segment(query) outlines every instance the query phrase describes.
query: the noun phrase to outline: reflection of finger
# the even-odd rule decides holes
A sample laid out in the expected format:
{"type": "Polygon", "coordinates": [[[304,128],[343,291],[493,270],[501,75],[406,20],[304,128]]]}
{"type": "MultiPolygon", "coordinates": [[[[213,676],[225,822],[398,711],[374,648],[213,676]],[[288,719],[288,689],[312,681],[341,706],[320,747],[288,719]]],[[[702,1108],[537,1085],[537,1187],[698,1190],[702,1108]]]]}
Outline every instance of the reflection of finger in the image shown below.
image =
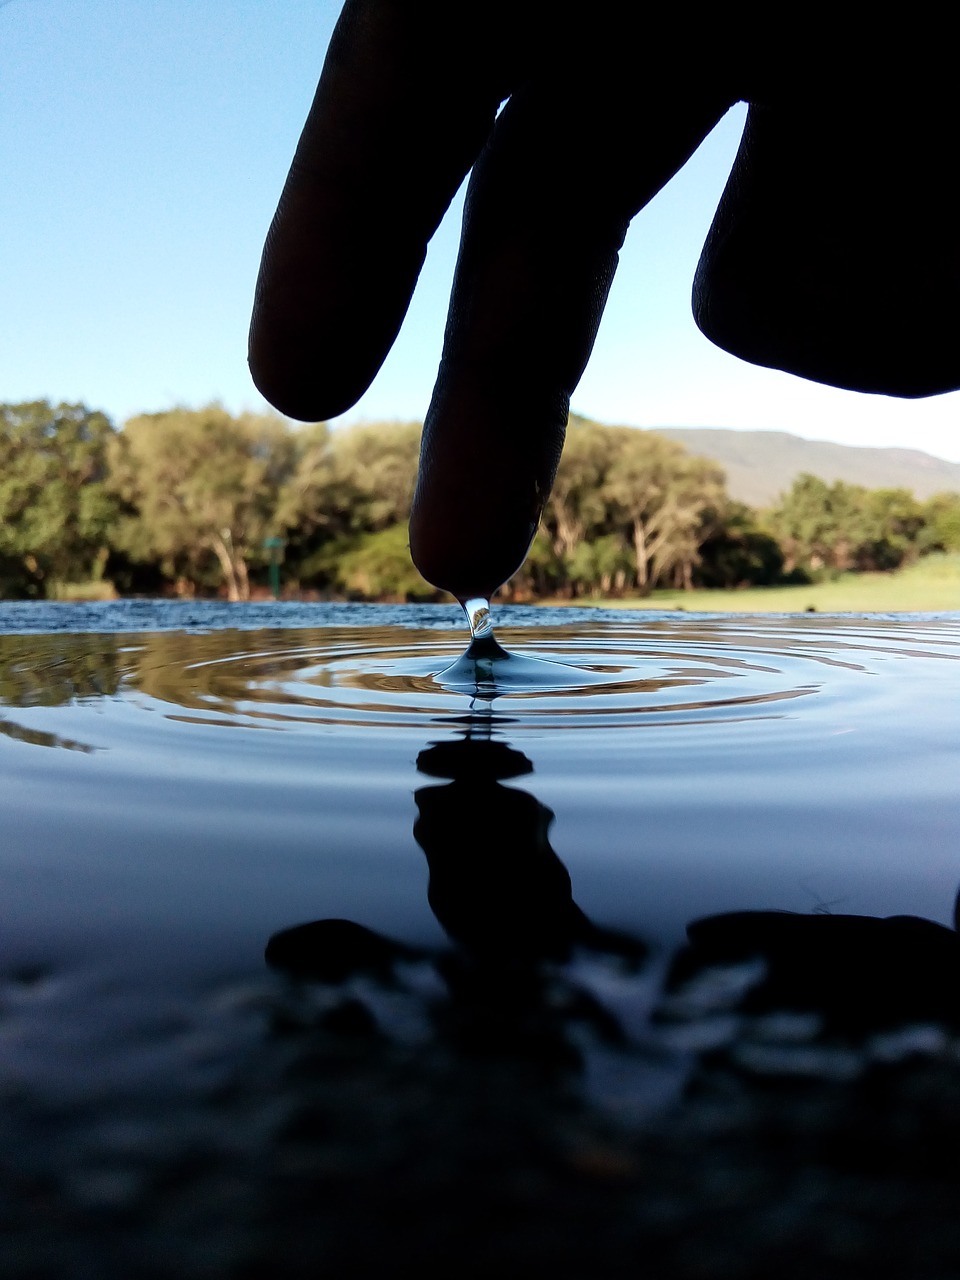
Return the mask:
{"type": "Polygon", "coordinates": [[[901,73],[892,86],[861,73],[844,81],[845,92],[817,105],[752,107],[737,160],[700,261],[694,288],[694,310],[698,325],[714,343],[742,358],[844,388],[903,396],[930,395],[960,387],[960,256],[957,238],[958,198],[952,158],[960,125],[960,111],[934,79],[932,91],[915,82],[908,93],[901,73]]]}
{"type": "Polygon", "coordinates": [[[532,82],[515,94],[503,112],[471,178],[464,218],[464,228],[439,377],[425,425],[420,476],[411,524],[411,553],[427,580],[460,596],[489,595],[519,567],[532,539],[559,460],[570,399],[590,353],[629,220],[685,160],[729,103],[707,90],[672,102],[661,94],[637,92],[635,75],[626,80],[606,58],[593,83],[532,82]]]}
{"type": "Polygon", "coordinates": [[[430,236],[485,139],[501,97],[502,62],[476,21],[478,6],[429,0],[414,5],[402,0],[348,0],[331,43],[318,88],[265,246],[251,324],[250,363],[254,381],[272,403],[295,418],[316,419],[344,412],[367,388],[396,336],[419,272],[430,236]]]}

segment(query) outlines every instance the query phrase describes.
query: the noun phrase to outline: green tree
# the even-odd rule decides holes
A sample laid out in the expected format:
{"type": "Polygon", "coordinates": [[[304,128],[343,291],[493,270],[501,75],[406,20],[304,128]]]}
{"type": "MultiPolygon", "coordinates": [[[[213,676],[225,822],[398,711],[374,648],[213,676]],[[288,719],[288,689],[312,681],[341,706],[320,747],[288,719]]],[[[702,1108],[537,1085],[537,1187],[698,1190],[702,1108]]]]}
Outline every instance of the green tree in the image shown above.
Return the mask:
{"type": "Polygon", "coordinates": [[[276,516],[279,525],[290,532],[296,530],[303,540],[320,529],[329,537],[346,527],[345,505],[334,467],[330,428],[325,422],[320,422],[296,428],[292,434],[293,464],[278,494],[276,516]]]}
{"type": "Polygon", "coordinates": [[[858,527],[863,490],[839,481],[831,485],[814,475],[803,473],[796,477],[791,487],[769,514],[768,519],[770,530],[780,543],[786,557],[785,568],[789,572],[800,566],[816,571],[826,568],[841,570],[850,568],[853,561],[853,551],[863,532],[862,526],[858,527]]]}
{"type": "Polygon", "coordinates": [[[556,554],[551,538],[545,528],[541,527],[534,539],[525,561],[501,591],[500,595],[503,600],[521,602],[544,597],[570,595],[570,586],[564,563],[556,554]]]}
{"type": "Polygon", "coordinates": [[[901,488],[883,488],[864,491],[862,500],[863,536],[855,554],[855,567],[859,570],[891,570],[917,558],[920,552],[920,536],[925,524],[924,509],[911,491],[901,488]]]}
{"type": "Polygon", "coordinates": [[[608,514],[603,488],[616,453],[617,435],[615,430],[571,415],[567,430],[564,448],[551,495],[545,506],[542,526],[550,538],[555,555],[562,560],[573,556],[584,542],[603,535],[607,528],[608,514]]]}
{"type": "Polygon", "coordinates": [[[565,559],[568,579],[575,594],[589,594],[608,596],[622,593],[630,579],[634,565],[630,550],[624,538],[618,533],[608,533],[587,541],[579,543],[565,559]]]}
{"type": "Polygon", "coordinates": [[[644,594],[671,575],[685,587],[692,586],[692,574],[700,546],[712,529],[712,518],[726,498],[724,472],[709,460],[688,454],[681,445],[652,433],[623,427],[618,433],[618,447],[603,489],[613,522],[626,530],[633,544],[637,585],[644,594]]]}
{"type": "Polygon", "coordinates": [[[777,537],[785,553],[787,571],[800,567],[812,570],[891,570],[917,556],[923,546],[923,531],[927,518],[923,507],[907,489],[868,489],[838,481],[830,484],[811,474],[800,474],[767,517],[771,534],[777,537]]]}
{"type": "Polygon", "coordinates": [[[924,527],[917,540],[923,553],[930,551],[960,552],[960,493],[944,492],[932,496],[923,506],[924,527]]]}
{"type": "Polygon", "coordinates": [[[107,448],[115,433],[106,415],[80,404],[52,404],[44,401],[0,405],[0,571],[5,567],[7,589],[18,594],[41,594],[55,581],[77,582],[102,577],[108,559],[111,527],[117,513],[117,503],[106,486],[107,448]]]}
{"type": "Polygon", "coordinates": [[[375,532],[408,521],[417,474],[421,423],[363,423],[331,434],[332,466],[340,493],[346,501],[351,527],[358,530],[375,532]]]}
{"type": "Polygon", "coordinates": [[[741,502],[729,501],[717,515],[714,529],[701,546],[699,563],[694,574],[695,584],[700,587],[729,589],[749,585],[771,585],[780,580],[784,569],[785,556],[777,540],[759,526],[755,511],[741,502]]]}
{"type": "Polygon", "coordinates": [[[400,535],[388,532],[407,523],[416,476],[421,426],[417,423],[370,423],[332,430],[321,422],[294,432],[295,463],[280,496],[276,520],[287,531],[288,563],[303,583],[363,595],[359,582],[383,582],[382,590],[372,593],[399,596],[422,593],[424,581],[413,572],[404,534],[403,551],[407,563],[396,562],[397,576],[391,586],[384,576],[389,556],[374,570],[371,562],[400,535]],[[361,571],[351,558],[351,586],[345,588],[337,566],[340,555],[353,557],[355,552],[368,566],[361,571]],[[361,553],[359,539],[382,532],[386,536],[382,544],[374,543],[361,553]]]}
{"type": "Polygon", "coordinates": [[[347,549],[341,551],[331,566],[331,574],[337,587],[346,594],[367,599],[420,600],[436,599],[438,591],[423,579],[414,566],[410,557],[407,526],[404,522],[363,534],[347,549]]]}
{"type": "Polygon", "coordinates": [[[281,417],[246,414],[235,418],[218,404],[197,410],[179,409],[133,418],[111,444],[111,484],[129,508],[117,534],[120,545],[137,559],[163,558],[168,571],[197,578],[211,557],[217,562],[229,600],[249,599],[249,566],[263,559],[263,538],[278,531],[277,512],[280,496],[297,462],[291,429],[281,417]]]}

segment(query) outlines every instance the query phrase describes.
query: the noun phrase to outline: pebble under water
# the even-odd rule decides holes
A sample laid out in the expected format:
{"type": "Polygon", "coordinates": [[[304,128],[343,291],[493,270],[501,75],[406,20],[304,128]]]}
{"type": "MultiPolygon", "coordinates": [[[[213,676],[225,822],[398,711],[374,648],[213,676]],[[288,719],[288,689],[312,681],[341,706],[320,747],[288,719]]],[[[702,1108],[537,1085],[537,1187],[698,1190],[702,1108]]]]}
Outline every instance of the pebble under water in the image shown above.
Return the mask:
{"type": "MultiPolygon", "coordinates": [[[[88,1274],[76,1236],[88,1214],[108,1215],[94,1248],[145,1274],[211,1274],[155,1252],[163,1214],[185,1214],[184,1239],[206,1236],[214,1273],[256,1274],[240,1217],[220,1204],[229,1163],[319,1160],[337,1204],[353,1185],[352,1161],[386,1179],[371,1150],[393,1133],[392,1171],[423,1140],[441,1163],[454,1121],[435,1101],[463,1092],[467,1111],[500,1080],[493,1129],[558,1128],[564,1161],[629,1161],[703,1086],[705,1065],[723,1063],[724,1078],[852,1089],[882,1066],[920,1059],[944,1072],[960,1061],[960,958],[954,916],[960,876],[960,617],[753,617],[503,608],[495,618],[505,657],[464,654],[463,616],[452,606],[247,605],[123,602],[112,606],[0,605],[0,879],[4,902],[0,957],[0,1128],[18,1245],[5,1275],[88,1274]],[[205,1226],[155,1187],[199,1152],[214,1163],[182,1176],[218,1223],[205,1226]],[[40,1203],[56,1204],[62,1249],[43,1234],[40,1203]],[[322,1133],[294,1125],[307,1090],[322,1133]],[[362,1136],[340,1134],[336,1118],[363,1114],[362,1136]]],[[[348,1274],[349,1249],[329,1223],[321,1232],[332,1274],[348,1274]]],[[[741,1098],[710,1113],[748,1126],[741,1098]]],[[[248,1194],[266,1194],[251,1171],[248,1194]]]]}

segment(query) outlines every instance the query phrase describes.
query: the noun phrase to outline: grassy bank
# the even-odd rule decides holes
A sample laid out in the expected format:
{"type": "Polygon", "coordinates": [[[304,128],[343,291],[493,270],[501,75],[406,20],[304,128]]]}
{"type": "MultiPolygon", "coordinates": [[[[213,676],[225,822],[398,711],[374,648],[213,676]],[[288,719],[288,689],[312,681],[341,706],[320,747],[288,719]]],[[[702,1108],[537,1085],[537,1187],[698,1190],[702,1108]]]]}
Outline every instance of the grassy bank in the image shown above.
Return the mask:
{"type": "Polygon", "coordinates": [[[960,610],[960,554],[928,556],[916,564],[895,573],[844,574],[835,580],[799,586],[786,586],[732,590],[656,591],[651,596],[614,599],[581,599],[576,604],[613,608],[683,609],[689,611],[753,613],[776,612],[915,612],[960,610]]]}
{"type": "Polygon", "coordinates": [[[88,581],[78,582],[52,581],[47,587],[47,599],[65,602],[81,602],[117,600],[119,596],[113,582],[108,579],[93,579],[88,581]]]}

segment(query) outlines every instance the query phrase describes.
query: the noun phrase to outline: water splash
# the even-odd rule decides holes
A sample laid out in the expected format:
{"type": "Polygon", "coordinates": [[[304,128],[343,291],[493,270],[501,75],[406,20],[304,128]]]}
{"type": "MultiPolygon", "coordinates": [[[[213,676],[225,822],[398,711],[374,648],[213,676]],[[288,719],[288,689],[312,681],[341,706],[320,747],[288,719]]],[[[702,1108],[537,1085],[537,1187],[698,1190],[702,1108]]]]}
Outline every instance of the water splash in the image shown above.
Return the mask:
{"type": "Polygon", "coordinates": [[[435,680],[445,688],[470,693],[487,700],[510,690],[553,690],[573,685],[580,686],[591,683],[590,674],[574,667],[512,653],[502,647],[495,636],[489,600],[483,597],[474,597],[459,601],[469,624],[471,639],[465,653],[453,664],[439,673],[435,680]]]}
{"type": "Polygon", "coordinates": [[[495,636],[489,600],[483,597],[473,597],[460,601],[470,629],[470,642],[464,654],[451,666],[445,669],[437,678],[445,687],[460,688],[491,696],[495,693],[506,664],[511,661],[511,655],[500,645],[495,636]]]}

